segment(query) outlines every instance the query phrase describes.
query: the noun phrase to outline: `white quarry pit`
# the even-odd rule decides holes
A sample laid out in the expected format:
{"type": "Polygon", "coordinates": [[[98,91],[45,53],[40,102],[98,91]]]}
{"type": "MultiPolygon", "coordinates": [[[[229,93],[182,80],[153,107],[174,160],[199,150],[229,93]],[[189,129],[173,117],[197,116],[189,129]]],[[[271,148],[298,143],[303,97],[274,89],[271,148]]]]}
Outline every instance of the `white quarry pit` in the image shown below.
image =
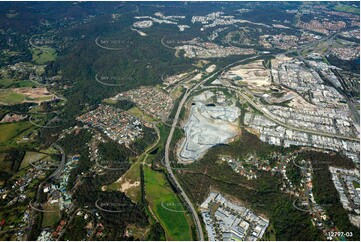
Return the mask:
{"type": "Polygon", "coordinates": [[[223,144],[229,142],[229,140],[235,137],[239,132],[238,118],[240,115],[240,111],[238,107],[232,106],[208,106],[198,100],[203,98],[198,97],[191,109],[189,120],[184,127],[186,137],[182,144],[179,156],[181,162],[188,163],[200,158],[209,148],[218,144],[223,144]]]}

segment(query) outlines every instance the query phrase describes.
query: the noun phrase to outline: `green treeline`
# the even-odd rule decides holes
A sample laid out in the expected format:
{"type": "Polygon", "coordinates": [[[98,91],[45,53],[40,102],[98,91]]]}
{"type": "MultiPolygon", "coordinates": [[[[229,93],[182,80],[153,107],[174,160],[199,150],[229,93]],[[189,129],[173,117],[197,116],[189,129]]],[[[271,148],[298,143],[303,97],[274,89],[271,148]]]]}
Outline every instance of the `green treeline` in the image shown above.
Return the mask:
{"type": "MultiPolygon", "coordinates": [[[[234,157],[247,158],[247,155],[255,153],[261,158],[276,162],[278,158],[272,158],[275,151],[285,154],[294,151],[295,147],[286,148],[270,145],[259,140],[256,136],[245,131],[243,131],[240,139],[228,145],[214,147],[207,152],[202,159],[187,166],[186,169],[192,170],[192,173],[180,171],[176,173],[179,177],[190,198],[196,203],[201,204],[207,196],[209,192],[210,187],[224,193],[232,196],[246,203],[247,206],[256,212],[263,214],[269,218],[274,227],[277,240],[324,240],[323,234],[312,225],[310,214],[295,209],[292,204],[295,198],[282,192],[280,189],[282,185],[282,176],[277,173],[273,175],[269,172],[261,171],[257,171],[257,179],[252,180],[248,180],[235,172],[232,169],[226,162],[220,162],[218,158],[220,154],[225,155],[230,155],[234,157]]],[[[357,238],[358,234],[350,224],[345,211],[341,205],[336,191],[328,173],[328,169],[321,169],[315,173],[314,182],[314,191],[316,199],[320,204],[325,203],[332,203],[333,207],[325,207],[340,231],[353,231],[357,238]]],[[[339,155],[327,154],[315,152],[311,160],[315,162],[318,160],[333,160],[347,168],[351,166],[350,161],[344,157],[339,155]]]]}
{"type": "Polygon", "coordinates": [[[326,205],[323,206],[329,216],[331,221],[333,221],[337,228],[341,231],[348,232],[352,232],[353,234],[352,240],[359,240],[360,236],[360,231],[356,226],[352,225],[350,221],[346,211],[341,204],[339,195],[336,189],[332,180],[332,175],[329,170],[329,166],[331,166],[349,169],[353,169],[356,167],[351,160],[343,155],[336,153],[332,153],[330,154],[318,152],[309,151],[305,152],[298,157],[301,159],[310,160],[314,169],[314,174],[312,178],[313,182],[313,192],[317,203],[326,205]]]}

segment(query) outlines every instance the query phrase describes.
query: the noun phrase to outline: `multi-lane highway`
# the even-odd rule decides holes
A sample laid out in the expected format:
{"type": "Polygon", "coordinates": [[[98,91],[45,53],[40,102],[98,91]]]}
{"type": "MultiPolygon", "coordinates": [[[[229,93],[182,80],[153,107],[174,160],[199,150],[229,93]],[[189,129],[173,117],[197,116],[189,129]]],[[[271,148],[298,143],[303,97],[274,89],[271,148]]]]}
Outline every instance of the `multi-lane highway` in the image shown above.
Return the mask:
{"type": "MultiPolygon", "coordinates": [[[[172,140],[175,129],[177,125],[180,113],[185,103],[188,98],[194,91],[200,87],[205,88],[212,88],[212,86],[203,87],[204,83],[220,73],[236,64],[240,64],[247,61],[258,58],[260,56],[258,55],[252,57],[241,60],[230,64],[204,79],[197,84],[191,89],[187,90],[185,94],[180,102],[175,116],[173,120],[172,126],[166,143],[165,150],[165,165],[168,173],[173,181],[180,191],[180,194],[185,202],[186,202],[192,214],[196,227],[198,238],[200,240],[204,240],[204,237],[202,229],[201,223],[198,216],[196,211],[187,195],[182,188],[174,174],[170,164],[169,155],[169,147],[172,140]]],[[[251,105],[259,111],[266,117],[272,121],[282,126],[292,130],[306,133],[316,135],[333,138],[337,138],[345,140],[354,141],[359,141],[359,138],[329,133],[313,130],[297,127],[291,125],[283,122],[278,119],[268,110],[255,103],[252,99],[245,94],[237,87],[231,86],[225,87],[235,90],[239,95],[251,105]]],[[[323,39],[326,40],[333,37],[333,36],[323,39]]],[[[312,46],[304,47],[308,48],[312,46]]]]}
{"type": "MultiPolygon", "coordinates": [[[[42,189],[48,180],[51,179],[55,178],[57,179],[60,177],[61,173],[64,169],[66,158],[65,152],[64,152],[63,148],[56,144],[53,144],[53,146],[59,150],[62,156],[60,165],[59,166],[50,176],[39,184],[36,197],[34,197],[34,199],[33,203],[40,200],[40,194],[42,193],[42,189]]],[[[31,232],[33,229],[34,224],[34,220],[35,212],[38,210],[31,209],[29,218],[28,231],[26,238],[26,240],[31,240],[31,232]]]]}
{"type": "Polygon", "coordinates": [[[64,170],[66,158],[65,151],[64,152],[63,148],[56,144],[53,144],[53,146],[59,150],[62,156],[60,165],[59,166],[49,177],[48,179],[53,179],[51,178],[59,179],[62,172],[64,170]]]}
{"type": "MultiPolygon", "coordinates": [[[[263,114],[264,116],[275,123],[288,129],[305,133],[310,134],[316,135],[333,138],[337,138],[345,140],[354,141],[358,142],[359,138],[355,137],[351,137],[347,136],[324,132],[315,130],[307,129],[293,126],[289,124],[283,122],[277,118],[277,117],[264,107],[261,106],[257,104],[249,97],[244,93],[242,92],[241,87],[229,86],[223,86],[223,87],[231,89],[237,92],[238,95],[247,102],[253,107],[263,114]]],[[[204,89],[208,88],[211,89],[218,88],[221,86],[215,86],[209,85],[211,86],[205,86],[204,89]]],[[[247,92],[250,96],[251,95],[249,91],[247,92]]]]}
{"type": "Polygon", "coordinates": [[[201,223],[196,210],[187,195],[184,191],[173,172],[170,164],[169,155],[169,149],[174,133],[175,129],[177,125],[180,113],[186,101],[191,94],[198,88],[210,79],[236,64],[240,64],[242,63],[259,57],[259,55],[255,55],[257,56],[250,57],[230,64],[207,77],[201,81],[192,88],[186,91],[185,95],[183,97],[178,106],[177,112],[176,112],[166,144],[165,149],[165,165],[168,173],[170,177],[179,190],[181,195],[183,199],[187,204],[192,214],[196,227],[198,240],[204,241],[204,236],[201,223]]]}
{"type": "Polygon", "coordinates": [[[234,90],[245,100],[264,115],[266,117],[270,120],[284,127],[292,130],[306,133],[316,135],[325,136],[323,137],[337,138],[345,140],[354,141],[359,141],[359,138],[355,137],[352,137],[341,135],[314,130],[297,127],[291,125],[283,122],[278,119],[270,111],[265,108],[260,106],[257,104],[250,98],[236,87],[227,87],[234,90]]]}

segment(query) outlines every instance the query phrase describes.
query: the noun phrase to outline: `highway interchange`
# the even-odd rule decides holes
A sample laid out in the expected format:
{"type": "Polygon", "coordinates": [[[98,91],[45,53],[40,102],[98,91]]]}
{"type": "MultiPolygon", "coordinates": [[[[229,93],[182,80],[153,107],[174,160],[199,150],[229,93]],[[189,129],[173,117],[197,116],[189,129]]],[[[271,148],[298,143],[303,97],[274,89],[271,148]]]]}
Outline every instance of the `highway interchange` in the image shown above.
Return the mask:
{"type": "Polygon", "coordinates": [[[53,146],[57,149],[58,149],[62,157],[61,156],[61,161],[57,169],[40,184],[39,185],[37,190],[36,197],[34,197],[34,201],[31,202],[30,205],[31,208],[28,229],[28,231],[26,240],[31,240],[31,231],[33,230],[34,224],[34,220],[35,212],[37,211],[44,212],[44,210],[42,210],[38,209],[31,205],[33,204],[40,200],[40,196],[42,193],[41,191],[46,183],[48,181],[52,179],[59,179],[65,166],[66,159],[66,155],[62,147],[55,143],[51,146],[53,146]]]}
{"type": "MultiPolygon", "coordinates": [[[[192,88],[186,90],[185,94],[179,104],[176,112],[166,144],[165,149],[165,163],[166,169],[170,177],[179,190],[182,198],[186,203],[191,213],[194,220],[197,232],[198,240],[204,241],[204,236],[202,226],[198,215],[196,210],[184,190],[181,186],[178,180],[174,174],[171,165],[169,157],[170,152],[169,151],[171,142],[173,138],[174,132],[178,122],[180,113],[185,104],[187,100],[193,92],[199,88],[205,89],[206,88],[214,88],[220,86],[204,86],[205,83],[212,78],[220,74],[224,71],[232,67],[233,65],[248,61],[259,57],[262,55],[255,55],[255,56],[244,59],[230,64],[207,77],[202,80],[192,88]]],[[[266,117],[272,121],[280,125],[289,129],[310,134],[323,136],[327,137],[343,139],[353,141],[359,141],[359,138],[351,137],[312,130],[296,127],[290,125],[282,122],[266,109],[262,107],[257,104],[249,97],[243,92],[240,87],[229,86],[225,87],[235,90],[241,98],[247,102],[259,111],[266,117]]],[[[300,52],[305,49],[309,49],[316,46],[321,42],[328,41],[333,38],[337,35],[337,33],[321,39],[315,43],[309,45],[305,45],[301,47],[297,50],[298,55],[301,56],[300,52]]],[[[294,52],[294,50],[290,50],[283,54],[294,52]]],[[[162,38],[162,43],[165,47],[170,48],[164,44],[162,38]]],[[[247,94],[251,94],[248,91],[247,94]]]]}
{"type": "MultiPolygon", "coordinates": [[[[197,208],[195,208],[173,172],[173,168],[171,167],[170,156],[170,147],[174,134],[175,130],[178,126],[179,116],[187,101],[195,91],[202,90],[209,88],[219,88],[220,86],[209,85],[205,86],[206,82],[232,67],[239,64],[264,56],[269,54],[259,54],[232,63],[221,69],[209,75],[204,78],[191,88],[187,89],[177,108],[165,146],[165,155],[164,159],[167,172],[170,178],[179,191],[179,194],[189,209],[193,218],[197,234],[197,239],[202,241],[205,240],[202,225],[197,212],[197,208]]],[[[353,141],[359,141],[358,138],[334,134],[301,128],[292,126],[279,120],[269,111],[255,102],[252,94],[245,89],[231,85],[229,86],[221,86],[233,90],[244,100],[264,115],[268,119],[288,129],[306,133],[316,135],[353,141]]],[[[65,165],[66,157],[63,149],[54,143],[54,147],[58,149],[62,155],[61,162],[59,166],[47,179],[59,178],[65,165]]],[[[299,48],[297,52],[301,59],[303,58],[300,53],[303,50],[309,49],[315,46],[322,41],[328,41],[336,36],[336,34],[334,34],[318,41],[318,42],[311,45],[306,45],[299,48]]],[[[29,236],[34,222],[34,211],[32,211],[29,224],[29,236]]],[[[158,138],[156,145],[159,140],[159,131],[154,123],[153,127],[157,130],[158,138]]],[[[37,194],[40,195],[40,189],[44,186],[40,183],[37,194]]],[[[286,51],[285,54],[290,53],[295,51],[286,51]]],[[[162,39],[162,43],[165,47],[170,48],[164,44],[162,39]]],[[[154,145],[145,152],[146,154],[154,145]]],[[[37,198],[33,200],[36,202],[37,198]]]]}
{"type": "Polygon", "coordinates": [[[174,183],[180,191],[181,196],[186,203],[192,214],[195,224],[197,232],[198,240],[204,241],[204,236],[202,226],[196,210],[187,195],[184,191],[176,177],[173,172],[173,170],[171,167],[169,156],[169,150],[170,144],[173,138],[174,132],[178,122],[180,113],[186,101],[191,94],[198,88],[212,78],[229,68],[236,64],[240,64],[247,61],[258,58],[260,55],[255,55],[257,56],[250,57],[230,64],[211,75],[207,77],[201,81],[192,88],[187,90],[184,95],[178,106],[177,111],[173,120],[170,132],[168,136],[165,148],[165,163],[167,171],[169,175],[174,182],[174,183]]]}

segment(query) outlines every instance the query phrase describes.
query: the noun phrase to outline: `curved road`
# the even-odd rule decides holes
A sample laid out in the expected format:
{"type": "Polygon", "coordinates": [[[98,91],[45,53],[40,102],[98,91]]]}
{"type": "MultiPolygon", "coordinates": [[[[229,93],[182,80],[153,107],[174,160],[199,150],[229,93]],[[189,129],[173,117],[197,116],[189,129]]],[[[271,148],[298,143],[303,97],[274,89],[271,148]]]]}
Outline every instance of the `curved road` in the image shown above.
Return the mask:
{"type": "Polygon", "coordinates": [[[354,141],[359,141],[359,138],[329,133],[313,130],[296,127],[290,125],[286,123],[282,122],[276,118],[274,116],[270,111],[265,108],[263,108],[259,106],[255,103],[247,96],[243,93],[238,90],[236,91],[249,103],[259,111],[263,113],[264,117],[265,116],[272,121],[276,123],[289,129],[291,129],[297,131],[311,134],[316,135],[318,135],[331,138],[337,138],[345,140],[354,141]]]}
{"type": "Polygon", "coordinates": [[[177,125],[180,113],[183,107],[185,102],[191,93],[207,81],[223,71],[231,67],[235,64],[237,64],[253,59],[260,57],[257,55],[238,61],[234,62],[219,70],[206,78],[197,84],[191,89],[186,91],[186,92],[179,104],[176,114],[174,118],[170,132],[166,142],[165,151],[165,165],[168,173],[173,180],[175,184],[180,191],[180,195],[182,196],[184,200],[187,204],[192,214],[192,216],[195,222],[197,232],[198,240],[204,241],[204,236],[201,223],[196,210],[187,195],[184,191],[173,172],[170,164],[169,155],[169,147],[172,140],[175,129],[177,125]]]}
{"type": "MultiPolygon", "coordinates": [[[[336,138],[346,140],[359,142],[359,138],[355,137],[352,137],[341,135],[314,130],[307,129],[293,126],[289,124],[283,122],[278,119],[271,112],[265,108],[260,106],[257,104],[246,95],[239,90],[241,88],[232,86],[228,86],[226,87],[234,90],[244,99],[256,109],[260,112],[266,117],[270,120],[279,125],[295,131],[316,135],[332,138],[336,138]]],[[[209,88],[216,88],[220,86],[218,86],[206,86],[209,88]]]]}
{"type": "MultiPolygon", "coordinates": [[[[194,219],[199,240],[204,240],[204,237],[201,223],[197,214],[196,210],[193,206],[192,203],[182,188],[174,174],[170,164],[169,155],[169,147],[172,140],[175,129],[177,125],[180,113],[183,107],[185,102],[191,93],[207,81],[223,71],[231,67],[232,65],[237,64],[253,59],[257,58],[261,55],[257,55],[230,64],[214,73],[197,84],[191,89],[187,90],[180,103],[173,121],[171,129],[166,143],[165,150],[165,164],[167,171],[180,191],[180,194],[188,205],[194,219]]],[[[234,87],[230,86],[228,87],[234,89],[248,102],[253,106],[264,114],[268,118],[278,124],[286,127],[290,129],[298,131],[327,137],[344,139],[352,141],[359,141],[359,139],[357,138],[321,132],[312,130],[308,130],[292,126],[284,123],[275,118],[269,111],[259,106],[255,103],[247,96],[234,87]]],[[[329,36],[323,40],[333,38],[329,36]]],[[[310,47],[305,45],[302,49],[305,48],[310,47]]],[[[162,44],[164,45],[162,38],[162,44]]]]}
{"type": "MultiPolygon", "coordinates": [[[[62,156],[61,163],[57,169],[48,177],[46,178],[39,184],[37,194],[35,198],[34,196],[34,202],[40,199],[41,190],[46,182],[50,179],[54,178],[59,178],[59,176],[63,170],[65,165],[66,157],[64,150],[58,145],[54,143],[53,146],[55,146],[60,152],[62,156]]],[[[31,209],[30,212],[28,228],[28,232],[26,236],[26,240],[30,240],[31,231],[32,231],[34,223],[34,217],[35,213],[33,209],[31,209]]],[[[32,205],[31,208],[33,208],[32,205]]],[[[35,210],[38,211],[40,210],[35,210]]]]}

